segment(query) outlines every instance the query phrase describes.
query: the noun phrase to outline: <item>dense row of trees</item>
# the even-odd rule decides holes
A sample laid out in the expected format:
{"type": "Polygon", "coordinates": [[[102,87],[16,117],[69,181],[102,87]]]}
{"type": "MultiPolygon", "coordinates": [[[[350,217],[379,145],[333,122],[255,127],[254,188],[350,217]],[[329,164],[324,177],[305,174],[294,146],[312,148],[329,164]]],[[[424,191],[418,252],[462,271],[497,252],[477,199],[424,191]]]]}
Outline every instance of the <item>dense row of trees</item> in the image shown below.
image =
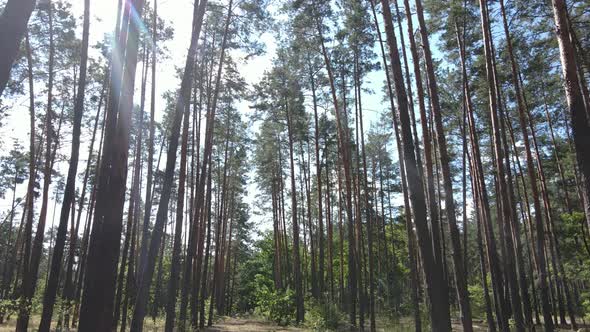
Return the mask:
{"type": "Polygon", "coordinates": [[[0,20],[0,103],[1,129],[29,125],[29,141],[0,142],[0,197],[5,204],[0,223],[0,323],[16,319],[16,330],[78,327],[82,331],[142,331],[149,316],[156,325],[160,316],[165,331],[190,330],[213,324],[216,316],[254,312],[281,323],[309,324],[320,328],[375,329],[390,319],[410,316],[414,330],[450,331],[456,325],[469,332],[479,320],[491,331],[526,330],[538,325],[551,332],[559,326],[575,329],[590,316],[590,181],[589,6],[586,2],[558,0],[529,4],[513,1],[350,0],[326,1],[301,0],[273,3],[263,0],[195,1],[184,67],[176,69],[179,86],[159,95],[158,66],[171,58],[167,45],[174,35],[173,27],[158,15],[158,1],[118,0],[116,26],[103,42],[91,41],[93,1],[85,0],[80,29],[69,2],[6,0],[0,20]],[[259,35],[274,32],[277,52],[259,82],[250,86],[240,72],[242,62],[265,51],[259,35]],[[29,119],[15,114],[28,108],[29,119]],[[238,108],[247,101],[250,112],[238,108]]]}

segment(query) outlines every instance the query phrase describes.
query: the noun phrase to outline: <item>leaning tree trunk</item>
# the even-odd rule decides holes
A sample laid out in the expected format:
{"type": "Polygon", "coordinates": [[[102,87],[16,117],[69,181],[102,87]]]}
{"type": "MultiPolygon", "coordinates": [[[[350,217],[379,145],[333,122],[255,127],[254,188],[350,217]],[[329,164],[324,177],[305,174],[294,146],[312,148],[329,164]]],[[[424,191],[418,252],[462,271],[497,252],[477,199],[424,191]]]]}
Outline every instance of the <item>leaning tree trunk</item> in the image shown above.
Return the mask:
{"type": "MultiPolygon", "coordinates": [[[[400,163],[400,171],[402,186],[402,191],[404,199],[404,209],[406,228],[408,239],[408,249],[410,269],[411,295],[413,310],[415,332],[421,331],[421,321],[419,304],[418,283],[418,278],[416,266],[415,247],[415,236],[411,229],[411,211],[407,189],[406,174],[404,163],[400,163]]],[[[387,68],[387,60],[380,29],[377,18],[374,1],[371,0],[371,8],[376,29],[381,53],[381,57],[385,68],[387,68]]],[[[391,79],[389,70],[385,71],[387,85],[387,89],[391,110],[395,109],[394,93],[392,87],[391,79]]],[[[396,146],[399,152],[402,148],[399,132],[398,119],[394,114],[393,119],[393,125],[396,138],[396,146]]],[[[383,215],[386,213],[383,210],[383,215]]]]}
{"type": "Polygon", "coordinates": [[[571,125],[573,133],[573,139],[576,152],[578,167],[580,170],[580,181],[583,190],[584,208],[587,223],[590,229],[590,126],[588,123],[588,110],[585,105],[584,99],[580,85],[573,45],[569,36],[567,17],[567,9],[565,0],[552,0],[557,39],[559,46],[566,97],[571,118],[571,125]]]}
{"type": "Polygon", "coordinates": [[[28,22],[36,3],[36,0],[8,0],[0,17],[0,47],[3,51],[3,54],[0,58],[0,95],[1,97],[10,77],[10,73],[14,62],[19,53],[21,41],[26,34],[28,22]]]}

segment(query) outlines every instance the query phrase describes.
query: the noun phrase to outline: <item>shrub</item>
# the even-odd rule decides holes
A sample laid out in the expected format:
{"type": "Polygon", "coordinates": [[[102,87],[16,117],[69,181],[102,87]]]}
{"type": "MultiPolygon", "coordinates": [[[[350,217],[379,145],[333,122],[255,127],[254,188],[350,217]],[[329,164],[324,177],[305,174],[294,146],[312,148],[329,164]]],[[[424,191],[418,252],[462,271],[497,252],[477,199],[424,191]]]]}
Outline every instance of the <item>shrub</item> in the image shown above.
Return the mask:
{"type": "Polygon", "coordinates": [[[259,286],[257,293],[257,306],[256,311],[266,318],[282,326],[290,325],[295,319],[295,313],[296,309],[295,304],[294,294],[292,290],[288,289],[284,291],[279,291],[267,286],[266,280],[257,280],[265,277],[261,275],[256,275],[256,282],[259,286]]]}
{"type": "Polygon", "coordinates": [[[306,300],[306,325],[310,328],[317,331],[330,330],[338,330],[343,324],[344,316],[335,303],[328,301],[316,301],[312,299],[306,300]]]}

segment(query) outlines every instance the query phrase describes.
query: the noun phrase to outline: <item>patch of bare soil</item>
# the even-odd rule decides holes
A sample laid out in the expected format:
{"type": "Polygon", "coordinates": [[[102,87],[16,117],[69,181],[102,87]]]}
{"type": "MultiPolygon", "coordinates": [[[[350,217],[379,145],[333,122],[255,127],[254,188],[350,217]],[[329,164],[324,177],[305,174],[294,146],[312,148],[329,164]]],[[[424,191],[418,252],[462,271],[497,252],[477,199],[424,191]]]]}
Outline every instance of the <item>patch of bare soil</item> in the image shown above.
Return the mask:
{"type": "Polygon", "coordinates": [[[254,319],[227,318],[215,324],[211,327],[204,329],[208,332],[229,331],[252,332],[303,332],[308,330],[292,327],[283,327],[267,322],[254,319]]]}

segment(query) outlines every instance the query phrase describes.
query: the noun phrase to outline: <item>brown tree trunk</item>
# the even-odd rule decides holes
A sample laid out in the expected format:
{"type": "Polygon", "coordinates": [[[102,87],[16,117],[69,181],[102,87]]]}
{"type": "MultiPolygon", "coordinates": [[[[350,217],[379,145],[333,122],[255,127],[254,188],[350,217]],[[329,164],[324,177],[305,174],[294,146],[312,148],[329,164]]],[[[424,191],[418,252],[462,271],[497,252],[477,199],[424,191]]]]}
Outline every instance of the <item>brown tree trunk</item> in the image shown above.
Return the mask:
{"type": "MultiPolygon", "coordinates": [[[[162,191],[159,203],[157,215],[149,245],[149,250],[143,264],[140,257],[140,275],[138,292],[131,327],[133,331],[142,331],[143,327],[143,320],[146,313],[150,287],[155,267],[157,254],[160,248],[162,239],[164,226],[168,213],[168,208],[174,177],[176,162],[178,143],[183,115],[188,107],[192,87],[194,66],[195,61],[197,44],[200,33],[207,0],[201,0],[200,4],[195,3],[193,15],[192,32],[190,44],[178,97],[176,103],[172,126],[170,133],[167,155],[166,167],[162,187],[162,191]]],[[[143,247],[148,243],[142,243],[143,247]]]]}
{"type": "MultiPolygon", "coordinates": [[[[75,189],[75,184],[78,165],[82,116],[84,112],[84,103],[87,71],[89,30],[89,22],[90,18],[89,9],[90,4],[89,0],[84,0],[84,7],[83,38],[82,42],[80,72],[77,95],[75,101],[71,153],[67,178],[60,215],[60,220],[58,228],[55,246],[53,252],[51,263],[51,271],[45,292],[43,302],[43,311],[39,328],[39,331],[49,331],[53,310],[53,306],[56,297],[66,237],[68,220],[70,209],[74,203],[75,189]]],[[[75,234],[71,234],[70,243],[74,243],[75,234]]],[[[70,285],[67,285],[66,289],[68,296],[71,291],[70,285]]]]}
{"type": "MultiPolygon", "coordinates": [[[[53,3],[49,1],[47,10],[49,29],[49,51],[48,76],[47,109],[45,123],[46,143],[45,156],[45,160],[43,172],[43,191],[41,207],[37,228],[30,253],[30,262],[26,252],[23,268],[22,300],[17,321],[16,332],[27,332],[30,313],[30,304],[35,292],[38,276],[38,272],[39,264],[41,260],[49,195],[49,187],[51,183],[52,160],[52,143],[55,138],[52,124],[53,108],[53,91],[55,72],[54,74],[55,53],[53,23],[53,3]]],[[[70,215],[67,213],[66,218],[70,215]]]]}
{"type": "Polygon", "coordinates": [[[177,293],[177,285],[180,274],[180,263],[182,226],[184,209],[185,179],[186,175],[188,143],[189,115],[189,105],[185,106],[182,134],[181,154],[178,194],[178,201],[176,209],[176,217],[174,233],[173,247],[171,267],[168,288],[166,311],[165,331],[169,332],[173,331],[176,317],[175,313],[177,293]]]}
{"type": "Polygon", "coordinates": [[[203,275],[201,283],[198,287],[201,287],[200,294],[200,304],[199,318],[200,316],[199,324],[199,328],[203,329],[205,325],[205,300],[207,296],[207,272],[209,265],[210,255],[211,233],[211,194],[212,190],[211,185],[211,172],[212,164],[208,169],[208,173],[207,178],[208,186],[206,204],[204,211],[204,216],[207,220],[207,234],[205,254],[205,259],[203,267],[203,275]]]}
{"type": "Polygon", "coordinates": [[[401,128],[401,140],[403,148],[400,152],[400,160],[405,163],[408,189],[413,212],[419,247],[423,263],[431,308],[430,312],[432,328],[433,331],[444,330],[449,330],[451,327],[447,286],[443,278],[443,273],[441,264],[435,260],[432,239],[428,229],[425,197],[422,185],[422,175],[418,173],[414,151],[414,143],[410,129],[407,98],[403,80],[400,59],[397,47],[397,42],[392,24],[392,19],[388,1],[382,0],[383,19],[385,23],[385,30],[388,44],[393,75],[393,80],[401,128]]]}
{"type": "MultiPolygon", "coordinates": [[[[125,44],[120,46],[119,51],[125,50],[125,57],[121,56],[125,70],[123,71],[120,65],[114,65],[111,72],[111,83],[109,87],[110,91],[110,102],[107,111],[107,123],[105,129],[105,139],[103,145],[101,169],[98,179],[98,187],[94,221],[87,261],[88,269],[85,280],[85,288],[80,315],[80,330],[89,331],[104,331],[112,328],[112,318],[117,264],[119,256],[123,209],[126,185],[129,141],[129,132],[131,119],[139,36],[138,26],[133,24],[127,28],[129,20],[128,6],[126,6],[126,14],[123,19],[120,40],[128,40],[125,44]],[[115,87],[121,87],[120,98],[118,91],[115,87]]],[[[140,18],[143,11],[144,0],[134,0],[133,6],[140,18]]]]}
{"type": "MultiPolygon", "coordinates": [[[[314,117],[315,131],[314,136],[315,150],[316,172],[318,202],[318,229],[319,237],[318,241],[319,247],[319,293],[323,294],[325,287],[324,285],[325,281],[325,276],[324,265],[325,261],[324,244],[323,204],[322,203],[323,199],[322,192],[322,168],[320,156],[319,139],[319,124],[317,108],[317,102],[315,82],[311,66],[310,68],[310,80],[312,92],[312,97],[314,113],[314,117]]],[[[328,250],[330,255],[331,255],[330,247],[328,250]]],[[[331,259],[329,263],[331,266],[331,259]]]]}
{"type": "Polygon", "coordinates": [[[474,184],[473,188],[480,188],[476,191],[479,195],[480,220],[482,220],[486,251],[492,280],[492,288],[495,299],[494,303],[496,316],[498,321],[499,328],[504,330],[507,320],[504,305],[504,301],[502,292],[503,280],[499,265],[499,260],[496,248],[496,241],[491,223],[491,215],[489,201],[485,181],[477,131],[475,126],[474,111],[471,96],[471,92],[467,74],[465,50],[462,39],[460,35],[458,26],[456,23],[456,35],[460,53],[462,72],[463,88],[465,91],[465,99],[467,111],[473,163],[474,184]]]}
{"type": "Polygon", "coordinates": [[[580,87],[574,48],[570,39],[567,18],[567,9],[565,0],[552,0],[556,33],[560,51],[560,56],[566,97],[571,118],[571,126],[573,133],[573,139],[576,152],[578,168],[580,169],[580,181],[583,191],[584,209],[587,223],[590,229],[590,126],[588,123],[588,110],[585,105],[583,95],[580,87]]]}
{"type": "Polygon", "coordinates": [[[457,226],[455,205],[453,195],[452,177],[450,167],[450,161],[442,120],[441,108],[438,93],[438,89],[429,41],[429,37],[425,21],[421,0],[416,0],[416,7],[422,40],[432,108],[436,138],[438,149],[445,193],[445,208],[449,232],[451,239],[454,273],[461,312],[461,320],[464,331],[473,331],[471,310],[468,290],[467,285],[466,271],[464,269],[463,257],[459,231],[457,226]]]}
{"type": "MultiPolygon", "coordinates": [[[[23,268],[23,274],[28,268],[28,262],[30,258],[31,241],[34,212],[34,197],[36,170],[36,166],[35,131],[35,99],[32,54],[28,33],[26,36],[26,51],[28,70],[29,106],[30,119],[29,164],[29,177],[27,187],[27,192],[25,204],[25,210],[23,213],[24,222],[24,233],[19,228],[19,234],[12,253],[11,266],[16,266],[16,279],[15,286],[18,282],[18,276],[20,269],[18,265],[14,263],[16,260],[19,248],[24,248],[21,256],[23,268]]],[[[8,294],[13,272],[8,277],[5,292],[8,294]]],[[[22,296],[22,285],[18,293],[14,292],[15,297],[22,296]]],[[[43,144],[39,141],[39,148],[43,144]]]]}
{"type": "Polygon", "coordinates": [[[4,7],[0,20],[0,47],[3,51],[3,55],[0,58],[0,96],[1,96],[10,78],[10,73],[14,62],[19,53],[21,41],[26,34],[28,22],[36,3],[36,0],[9,0],[4,7]]]}
{"type": "Polygon", "coordinates": [[[349,291],[348,298],[349,322],[355,327],[356,323],[357,274],[356,271],[355,246],[354,221],[352,207],[352,178],[351,173],[350,150],[349,139],[347,133],[347,123],[343,123],[342,115],[340,113],[332,69],[326,48],[323,36],[323,29],[319,20],[316,24],[321,43],[323,57],[330,84],[330,89],[336,117],[338,142],[339,142],[339,152],[344,172],[345,192],[346,192],[345,203],[348,222],[348,280],[348,285],[349,291]]]}
{"type": "Polygon", "coordinates": [[[425,183],[428,205],[428,209],[430,220],[430,230],[432,238],[434,250],[434,259],[442,265],[444,260],[441,256],[441,241],[440,224],[441,222],[436,200],[435,191],[432,155],[432,142],[430,133],[431,131],[428,126],[429,121],[427,115],[425,101],[425,95],[420,68],[420,59],[414,35],[414,30],[412,22],[412,12],[408,0],[404,0],[407,22],[408,35],[410,43],[410,48],[413,60],[413,67],[416,84],[417,96],[420,114],[424,148],[425,162],[425,169],[426,173],[420,172],[427,178],[425,183]]]}
{"type": "Polygon", "coordinates": [[[293,229],[293,266],[295,291],[296,305],[296,321],[299,323],[304,321],[304,307],[303,290],[301,272],[301,268],[299,242],[299,229],[297,213],[297,194],[295,176],[294,155],[293,120],[290,114],[293,112],[289,112],[289,105],[288,102],[285,106],[285,112],[287,123],[289,143],[290,168],[291,172],[291,195],[292,205],[291,209],[293,229]]]}

